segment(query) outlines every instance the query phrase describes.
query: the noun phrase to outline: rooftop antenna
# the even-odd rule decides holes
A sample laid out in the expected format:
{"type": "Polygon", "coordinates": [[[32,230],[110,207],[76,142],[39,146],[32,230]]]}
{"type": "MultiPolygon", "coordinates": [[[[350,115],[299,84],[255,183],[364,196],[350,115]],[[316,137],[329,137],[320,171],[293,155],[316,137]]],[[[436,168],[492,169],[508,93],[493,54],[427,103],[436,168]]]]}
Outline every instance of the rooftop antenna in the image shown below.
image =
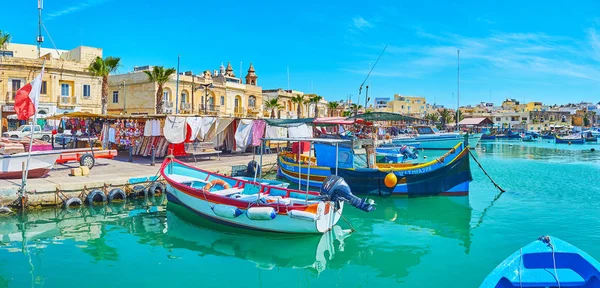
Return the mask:
{"type": "Polygon", "coordinates": [[[387,48],[388,45],[385,45],[385,46],[374,64],[371,68],[363,82],[361,84],[359,88],[359,91],[357,105],[360,103],[360,97],[362,89],[364,85],[369,78],[374,68],[375,68],[381,57],[387,48]]]}
{"type": "Polygon", "coordinates": [[[44,39],[43,40],[42,31],[42,16],[43,4],[43,0],[38,0],[38,29],[37,46],[37,50],[38,58],[42,57],[41,56],[41,46],[44,39]]]}

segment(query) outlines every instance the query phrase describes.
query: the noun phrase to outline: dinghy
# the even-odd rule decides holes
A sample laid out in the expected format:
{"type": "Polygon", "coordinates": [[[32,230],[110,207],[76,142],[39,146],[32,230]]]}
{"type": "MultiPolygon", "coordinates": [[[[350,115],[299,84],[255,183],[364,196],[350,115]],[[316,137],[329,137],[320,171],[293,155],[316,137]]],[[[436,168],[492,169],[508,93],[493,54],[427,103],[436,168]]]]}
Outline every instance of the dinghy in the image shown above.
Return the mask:
{"type": "Polygon", "coordinates": [[[493,270],[479,287],[600,287],[600,263],[586,253],[566,242],[554,237],[542,236],[535,241],[523,247],[511,255],[493,270]]]}
{"type": "Polygon", "coordinates": [[[333,175],[325,179],[321,192],[295,190],[282,187],[266,185],[258,182],[230,177],[188,165],[169,156],[162,164],[160,171],[167,183],[166,193],[169,203],[180,205],[202,217],[217,223],[240,228],[268,232],[291,233],[324,233],[330,230],[340,219],[345,202],[361,210],[368,212],[375,210],[374,204],[366,199],[361,199],[353,195],[343,178],[333,175]]]}

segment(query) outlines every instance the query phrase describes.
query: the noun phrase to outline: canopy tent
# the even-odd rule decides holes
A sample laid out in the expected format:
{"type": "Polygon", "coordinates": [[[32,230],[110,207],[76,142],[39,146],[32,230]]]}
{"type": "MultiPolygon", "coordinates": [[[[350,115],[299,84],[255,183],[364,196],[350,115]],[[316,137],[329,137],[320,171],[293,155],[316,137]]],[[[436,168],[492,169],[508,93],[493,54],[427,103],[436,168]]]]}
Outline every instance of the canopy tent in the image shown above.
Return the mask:
{"type": "Polygon", "coordinates": [[[419,118],[403,115],[398,113],[386,112],[369,112],[365,113],[356,115],[358,116],[353,116],[346,118],[347,120],[356,119],[362,119],[366,121],[405,121],[409,120],[416,121],[420,121],[424,120],[419,118]]]}
{"type": "Polygon", "coordinates": [[[327,125],[351,125],[357,122],[353,119],[351,120],[347,120],[346,117],[321,117],[319,118],[315,118],[314,122],[312,122],[316,125],[322,125],[320,126],[327,125]]]}
{"type": "Polygon", "coordinates": [[[494,122],[487,118],[483,117],[481,118],[466,118],[459,122],[459,125],[472,126],[490,126],[494,125],[494,122]]]}
{"type": "Polygon", "coordinates": [[[69,113],[57,114],[50,116],[46,117],[47,120],[59,120],[63,118],[108,118],[106,119],[112,118],[116,118],[115,116],[111,115],[106,115],[96,114],[88,112],[71,112],[69,113]]]}
{"type": "Polygon", "coordinates": [[[267,123],[268,125],[278,127],[296,127],[300,126],[304,124],[309,124],[314,122],[315,118],[299,118],[297,119],[264,119],[267,123]]]}

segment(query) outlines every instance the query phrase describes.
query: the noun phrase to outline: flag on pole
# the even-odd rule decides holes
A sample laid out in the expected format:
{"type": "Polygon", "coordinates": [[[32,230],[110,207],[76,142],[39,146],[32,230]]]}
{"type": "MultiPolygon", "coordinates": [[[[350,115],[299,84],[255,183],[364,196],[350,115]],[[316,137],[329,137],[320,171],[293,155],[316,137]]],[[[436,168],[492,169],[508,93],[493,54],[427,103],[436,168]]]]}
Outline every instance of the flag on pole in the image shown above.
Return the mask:
{"type": "Polygon", "coordinates": [[[42,86],[42,79],[44,71],[44,67],[42,67],[42,72],[30,83],[29,83],[18,90],[15,97],[15,103],[14,108],[16,113],[19,120],[27,120],[32,116],[36,114],[37,109],[41,90],[42,86]]]}

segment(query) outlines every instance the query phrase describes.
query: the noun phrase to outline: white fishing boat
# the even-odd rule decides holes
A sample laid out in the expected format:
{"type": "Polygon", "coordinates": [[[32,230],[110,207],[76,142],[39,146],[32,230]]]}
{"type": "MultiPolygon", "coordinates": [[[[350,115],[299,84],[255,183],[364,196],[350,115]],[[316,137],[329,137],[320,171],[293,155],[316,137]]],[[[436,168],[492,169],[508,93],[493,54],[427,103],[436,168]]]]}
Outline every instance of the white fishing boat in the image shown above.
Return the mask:
{"type": "MultiPolygon", "coordinates": [[[[240,179],[211,172],[186,164],[171,157],[167,157],[159,171],[167,182],[166,193],[169,203],[182,206],[201,217],[217,223],[239,228],[266,232],[289,233],[324,233],[332,229],[340,219],[345,202],[363,211],[369,212],[375,209],[374,204],[366,199],[361,199],[353,195],[342,177],[331,175],[325,180],[320,192],[292,189],[260,183],[260,176],[256,175],[254,180],[240,179]]],[[[330,139],[315,141],[336,141],[330,139]]]]}
{"type": "MultiPolygon", "coordinates": [[[[29,164],[28,179],[33,178],[39,178],[45,176],[52,169],[61,153],[60,151],[40,151],[38,152],[31,152],[31,156],[29,164]]],[[[27,162],[28,154],[26,151],[25,153],[20,153],[9,155],[0,155],[0,179],[21,179],[24,166],[27,162]]]]}
{"type": "MultiPolygon", "coordinates": [[[[417,146],[423,149],[440,149],[447,150],[451,149],[460,143],[464,141],[464,134],[460,133],[442,133],[434,127],[426,126],[418,126],[414,127],[416,134],[407,134],[392,140],[392,144],[395,146],[405,145],[410,146],[417,146]]],[[[476,134],[469,134],[468,142],[470,147],[475,147],[480,140],[482,135],[480,132],[476,134]]]]}

